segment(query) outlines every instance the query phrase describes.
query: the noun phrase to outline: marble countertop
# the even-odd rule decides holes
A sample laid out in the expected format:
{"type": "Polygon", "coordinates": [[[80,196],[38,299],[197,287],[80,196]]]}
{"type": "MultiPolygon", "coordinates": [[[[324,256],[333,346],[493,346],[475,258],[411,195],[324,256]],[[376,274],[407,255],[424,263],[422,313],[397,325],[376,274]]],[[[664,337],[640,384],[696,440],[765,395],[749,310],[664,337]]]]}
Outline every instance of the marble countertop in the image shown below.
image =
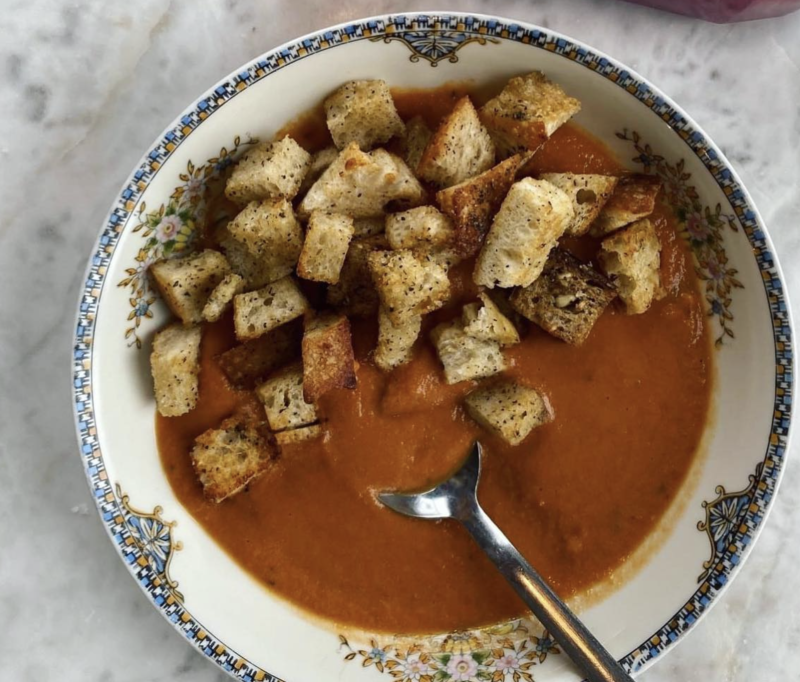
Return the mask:
{"type": "MultiPolygon", "coordinates": [[[[68,357],[77,292],[87,256],[116,191],[143,151],[174,116],[207,87],[245,61],[290,38],[344,20],[391,11],[437,8],[494,13],[536,23],[573,36],[626,62],[677,99],[722,148],[741,175],[771,229],[794,302],[800,302],[800,44],[800,13],[783,19],[728,26],[711,25],[609,0],[437,0],[344,0],[337,2],[298,0],[139,0],[135,3],[45,0],[7,0],[0,15],[0,79],[6,110],[0,121],[0,328],[0,616],[0,678],[11,681],[223,681],[226,677],[189,648],[142,596],[107,539],[95,511],[76,452],[68,382],[68,357]]],[[[800,668],[800,542],[796,541],[800,520],[800,467],[791,463],[769,522],[741,577],[684,644],[640,678],[646,682],[736,682],[797,680],[800,668]]],[[[791,459],[800,456],[798,438],[791,459]]]]}

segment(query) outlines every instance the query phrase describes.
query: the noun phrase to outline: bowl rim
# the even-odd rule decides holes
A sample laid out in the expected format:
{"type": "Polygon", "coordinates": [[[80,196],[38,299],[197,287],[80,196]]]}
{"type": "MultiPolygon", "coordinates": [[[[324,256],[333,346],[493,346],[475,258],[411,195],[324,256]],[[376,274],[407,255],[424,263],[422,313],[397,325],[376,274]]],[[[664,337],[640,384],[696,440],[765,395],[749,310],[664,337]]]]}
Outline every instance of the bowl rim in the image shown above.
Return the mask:
{"type": "Polygon", "coordinates": [[[706,589],[712,576],[706,578],[686,604],[695,606],[688,614],[685,606],[644,642],[620,660],[628,670],[639,673],[672,649],[717,602],[750,553],[771,509],[785,470],[785,455],[790,451],[794,408],[793,317],[784,276],[764,221],[733,166],[702,128],[673,100],[636,71],[603,52],[549,28],[489,14],[451,11],[418,11],[383,14],[345,21],[291,39],[255,57],[216,82],[171,122],[144,153],[116,195],[91,252],[79,294],[70,355],[73,414],[79,451],[88,483],[106,531],[121,559],[154,606],[184,636],[189,628],[202,630],[243,666],[233,669],[225,657],[207,653],[208,641],[191,640],[195,648],[233,676],[240,677],[245,669],[265,676],[256,679],[278,679],[227,646],[182,608],[183,618],[175,619],[155,599],[154,593],[123,553],[124,535],[116,531],[112,518],[121,514],[121,506],[108,479],[97,475],[105,471],[98,437],[88,432],[95,425],[92,383],[93,335],[107,276],[98,269],[109,264],[136,206],[163,164],[189,134],[178,136],[178,142],[165,152],[165,142],[188,125],[191,133],[208,117],[242,91],[296,61],[346,43],[388,35],[387,28],[422,31],[459,30],[471,35],[522,42],[520,36],[527,36],[530,46],[545,49],[593,70],[624,89],[655,112],[657,106],[670,129],[680,137],[725,194],[753,250],[762,279],[770,311],[775,358],[775,390],[780,382],[780,367],[784,368],[783,396],[773,393],[774,407],[766,453],[756,469],[755,481],[766,482],[766,494],[758,498],[756,487],[752,495],[757,511],[748,514],[747,532],[740,532],[730,562],[711,589],[706,589]],[[255,78],[251,75],[264,66],[270,67],[255,78]],[[160,165],[148,174],[147,170],[156,159],[160,165]],[[207,108],[212,109],[205,117],[198,114],[207,108]],[[222,100],[215,108],[210,105],[218,98],[222,100]],[[779,351],[778,334],[783,334],[779,351]],[[667,627],[677,621],[678,628],[667,627]],[[240,90],[233,84],[245,84],[240,90]]]}

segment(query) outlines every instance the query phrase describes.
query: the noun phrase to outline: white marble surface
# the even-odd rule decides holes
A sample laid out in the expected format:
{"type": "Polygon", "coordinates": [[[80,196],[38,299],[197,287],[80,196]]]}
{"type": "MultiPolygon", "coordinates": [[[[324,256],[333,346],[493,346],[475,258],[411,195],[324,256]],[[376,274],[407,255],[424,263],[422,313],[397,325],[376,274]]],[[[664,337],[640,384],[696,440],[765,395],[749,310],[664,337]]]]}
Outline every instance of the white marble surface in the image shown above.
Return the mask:
{"type": "MultiPolygon", "coordinates": [[[[290,38],[336,22],[389,11],[440,8],[494,13],[537,23],[574,36],[628,63],[673,96],[720,144],[749,187],[770,228],[795,302],[800,300],[800,16],[728,27],[711,25],[607,0],[390,1],[345,0],[327,3],[304,0],[139,0],[134,3],[45,0],[3,0],[0,16],[0,81],[5,103],[0,126],[0,476],[0,679],[12,681],[222,681],[225,676],[191,650],[141,595],[107,539],[94,510],[76,451],[69,393],[69,353],[76,297],[86,258],[114,194],[142,152],[180,110],[207,87],[245,61],[290,38]]],[[[788,681],[800,678],[800,553],[799,467],[792,461],[768,526],[737,583],[683,645],[641,678],[647,682],[750,682],[788,681]]],[[[800,456],[798,438],[790,460],[800,456]]]]}

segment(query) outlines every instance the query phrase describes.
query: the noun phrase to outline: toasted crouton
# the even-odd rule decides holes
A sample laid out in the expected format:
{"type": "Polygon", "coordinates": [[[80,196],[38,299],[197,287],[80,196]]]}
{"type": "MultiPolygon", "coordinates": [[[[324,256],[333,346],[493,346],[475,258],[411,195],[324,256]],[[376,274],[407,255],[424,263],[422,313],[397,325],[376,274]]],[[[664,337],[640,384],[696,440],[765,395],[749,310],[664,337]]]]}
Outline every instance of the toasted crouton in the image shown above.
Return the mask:
{"type": "Polygon", "coordinates": [[[411,204],[420,203],[424,197],[424,191],[419,182],[400,158],[382,149],[376,149],[368,153],[362,152],[356,143],[351,143],[338,156],[306,194],[298,209],[299,216],[307,218],[315,209],[346,214],[354,218],[371,217],[383,215],[385,205],[391,201],[403,201],[411,204]]]}
{"type": "Polygon", "coordinates": [[[182,415],[195,408],[198,397],[198,376],[200,369],[200,353],[201,327],[185,327],[179,324],[172,324],[155,335],[150,359],[152,376],[154,381],[154,392],[158,412],[163,416],[169,417],[182,415]]]}
{"type": "Polygon", "coordinates": [[[264,426],[247,424],[234,417],[224,420],[218,427],[207,430],[196,439],[190,456],[195,473],[203,487],[204,496],[215,503],[219,503],[242,490],[270,467],[278,452],[274,438],[264,426]]]}
{"type": "Polygon", "coordinates": [[[573,211],[570,199],[564,192],[546,181],[525,178],[512,186],[493,222],[477,261],[474,274],[475,283],[492,288],[496,286],[502,287],[529,286],[540,274],[550,252],[573,218],[573,211]]]}
{"type": "Polygon", "coordinates": [[[315,402],[323,395],[331,390],[338,388],[354,389],[356,385],[355,362],[350,325],[347,317],[342,315],[326,314],[306,321],[305,331],[302,343],[303,371],[303,394],[306,402],[315,402]]]}
{"type": "Polygon", "coordinates": [[[409,168],[416,173],[416,171],[425,149],[433,134],[421,116],[416,116],[406,123],[405,153],[404,158],[409,168]]]}
{"type": "Polygon", "coordinates": [[[482,173],[493,166],[495,157],[494,145],[488,132],[481,122],[469,97],[463,97],[456,104],[453,110],[443,121],[426,146],[416,169],[417,174],[422,178],[440,187],[449,187],[482,173]]]}
{"type": "Polygon", "coordinates": [[[245,205],[252,201],[283,197],[290,199],[297,195],[305,175],[309,167],[310,155],[289,136],[277,141],[261,143],[248,151],[236,165],[225,187],[225,194],[227,198],[240,205],[245,205]]]}
{"type": "Polygon", "coordinates": [[[551,254],[541,276],[530,286],[515,291],[511,297],[511,303],[518,312],[552,335],[574,345],[581,345],[587,338],[594,325],[607,306],[618,295],[608,279],[589,265],[582,263],[563,249],[555,249],[551,254]]]}
{"type": "Polygon", "coordinates": [[[504,370],[506,366],[499,344],[493,341],[482,340],[466,334],[462,320],[456,320],[440,324],[431,331],[431,337],[444,370],[446,384],[453,384],[467,380],[475,380],[496,374],[504,370]]]}
{"type": "Polygon", "coordinates": [[[591,226],[590,231],[592,235],[600,237],[623,227],[635,221],[650,215],[654,211],[656,198],[662,186],[662,181],[658,176],[641,174],[634,174],[620,178],[615,190],[591,226]]]}
{"type": "Polygon", "coordinates": [[[385,216],[381,216],[353,219],[353,226],[354,230],[353,237],[355,239],[380,235],[385,232],[385,216]]]}
{"type": "Polygon", "coordinates": [[[386,216],[386,235],[392,249],[426,249],[454,244],[454,228],[450,219],[432,206],[422,206],[386,216]]]}
{"type": "Polygon", "coordinates": [[[373,283],[368,261],[368,255],[374,251],[388,249],[388,243],[383,234],[372,237],[352,240],[340,274],[339,282],[328,287],[326,297],[327,304],[352,317],[369,317],[377,312],[379,305],[379,297],[373,283]]]}
{"type": "Polygon", "coordinates": [[[574,217],[566,231],[566,235],[579,236],[587,233],[591,225],[611,196],[618,182],[618,178],[613,176],[590,174],[558,173],[545,173],[538,176],[543,180],[547,181],[556,186],[563,191],[571,198],[574,213],[574,217]]]}
{"type": "Polygon", "coordinates": [[[378,316],[379,328],[378,342],[374,357],[375,364],[382,370],[387,372],[410,361],[412,357],[412,348],[419,335],[421,327],[421,315],[410,316],[406,321],[396,325],[382,308],[378,316]]]}
{"type": "Polygon", "coordinates": [[[338,156],[339,151],[335,146],[330,146],[318,151],[311,155],[308,170],[304,177],[297,196],[303,196],[338,156]]]}
{"type": "Polygon", "coordinates": [[[220,231],[219,242],[232,271],[243,279],[243,290],[250,290],[262,287],[273,281],[274,269],[271,259],[262,260],[251,253],[246,245],[230,235],[226,227],[220,231]]]}
{"type": "Polygon", "coordinates": [[[363,150],[368,150],[375,146],[386,142],[393,137],[404,135],[405,127],[396,109],[387,83],[382,80],[360,80],[346,83],[326,99],[324,103],[328,127],[334,142],[338,148],[342,149],[354,142],[363,150]]]}
{"type": "Polygon", "coordinates": [[[274,436],[279,446],[291,445],[322,437],[324,433],[323,425],[318,424],[317,424],[279,432],[274,436]]]}
{"type": "Polygon", "coordinates": [[[639,314],[646,311],[660,292],[660,243],[653,224],[647,219],[642,219],[611,235],[603,240],[598,257],[601,268],[613,281],[628,314],[639,314]]]}
{"type": "Polygon", "coordinates": [[[297,267],[297,275],[308,280],[336,284],[339,280],[341,270],[354,232],[353,219],[346,215],[314,211],[310,217],[302,250],[297,267]]]}
{"type": "Polygon", "coordinates": [[[487,430],[499,436],[511,445],[519,445],[533,429],[552,421],[554,417],[551,406],[547,398],[534,389],[509,381],[502,381],[478,389],[468,395],[465,400],[466,409],[470,416],[487,430]]]}
{"type": "Polygon", "coordinates": [[[276,432],[299,428],[316,423],[318,419],[316,409],[313,404],[307,403],[303,396],[303,368],[298,364],[285,369],[256,388],[256,394],[264,405],[265,411],[270,428],[276,432]]]}
{"type": "Polygon", "coordinates": [[[401,324],[416,316],[428,313],[441,307],[449,297],[450,287],[446,269],[430,255],[418,254],[408,250],[378,251],[369,254],[368,261],[374,284],[386,313],[395,324],[401,324]]]}
{"type": "Polygon", "coordinates": [[[472,303],[464,306],[462,316],[465,333],[478,339],[497,342],[501,346],[510,346],[520,342],[519,334],[513,323],[503,314],[486,292],[481,292],[479,295],[480,303],[472,303]]]}
{"type": "Polygon", "coordinates": [[[202,311],[202,316],[205,321],[214,322],[218,320],[228,308],[232,302],[234,296],[242,291],[244,287],[244,279],[240,276],[234,273],[229,273],[223,279],[214,289],[210,295],[202,311]]]}
{"type": "Polygon", "coordinates": [[[233,347],[218,356],[217,361],[223,373],[231,386],[237,389],[251,389],[265,377],[277,369],[286,365],[300,357],[302,330],[302,321],[297,320],[281,326],[259,337],[233,347]]]}
{"type": "Polygon", "coordinates": [[[454,226],[457,252],[464,257],[474,256],[479,250],[489,230],[492,218],[498,209],[513,183],[517,171],[528,157],[524,155],[517,155],[506,160],[474,178],[438,192],[436,198],[441,211],[451,218],[454,226]]]}
{"type": "Polygon", "coordinates": [[[534,151],[562,125],[580,110],[580,102],[576,99],[569,97],[559,85],[552,82],[541,72],[533,72],[524,76],[512,78],[499,95],[485,104],[480,111],[480,118],[489,130],[501,155],[508,155],[526,150],[534,151]]]}
{"type": "Polygon", "coordinates": [[[258,290],[237,295],[234,299],[234,322],[236,337],[241,341],[255,338],[294,319],[303,315],[309,308],[308,302],[291,277],[286,277],[258,290]]]}
{"type": "Polygon", "coordinates": [[[161,295],[172,312],[186,325],[200,323],[203,318],[203,309],[210,295],[215,288],[230,271],[230,266],[223,255],[214,250],[206,250],[181,258],[175,258],[158,261],[150,267],[150,272],[161,295]]]}

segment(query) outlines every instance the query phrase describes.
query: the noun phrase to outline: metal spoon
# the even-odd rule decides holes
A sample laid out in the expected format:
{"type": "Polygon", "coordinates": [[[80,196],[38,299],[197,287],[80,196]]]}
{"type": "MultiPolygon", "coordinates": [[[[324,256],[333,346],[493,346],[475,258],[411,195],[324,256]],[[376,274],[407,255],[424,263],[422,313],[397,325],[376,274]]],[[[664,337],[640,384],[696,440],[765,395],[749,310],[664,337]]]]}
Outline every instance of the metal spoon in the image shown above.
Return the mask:
{"type": "Polygon", "coordinates": [[[630,682],[632,678],[555,593],[517,550],[479,505],[477,498],[477,488],[480,477],[482,446],[476,441],[462,466],[453,476],[431,490],[416,494],[380,493],[377,498],[391,509],[407,516],[430,519],[453,518],[461,523],[539,620],[591,682],[630,682]]]}

